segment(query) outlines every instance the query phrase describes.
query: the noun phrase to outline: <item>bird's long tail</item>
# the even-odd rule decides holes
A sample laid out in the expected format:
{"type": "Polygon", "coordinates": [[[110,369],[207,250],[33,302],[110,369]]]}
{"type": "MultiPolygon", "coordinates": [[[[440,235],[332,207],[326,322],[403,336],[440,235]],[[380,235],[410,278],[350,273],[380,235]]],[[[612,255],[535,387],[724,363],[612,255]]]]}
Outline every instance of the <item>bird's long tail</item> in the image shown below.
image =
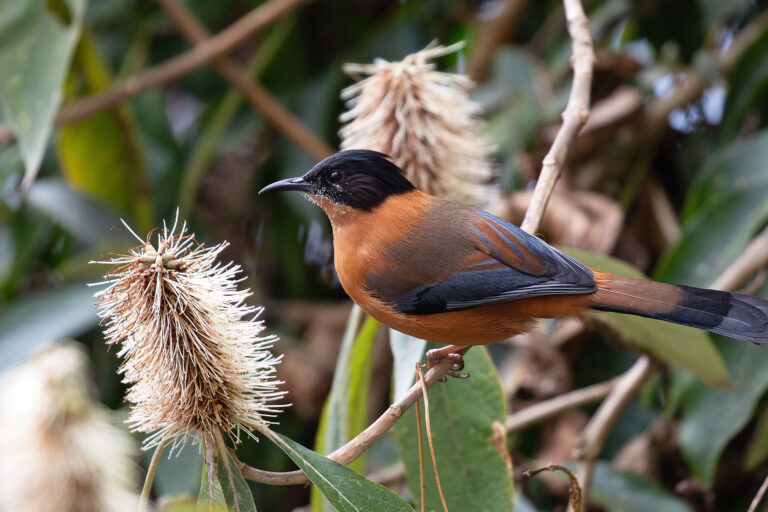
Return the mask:
{"type": "Polygon", "coordinates": [[[768,301],[750,295],[638,280],[593,270],[598,290],[592,297],[592,309],[631,314],[658,319],[706,330],[733,338],[756,343],[768,343],[768,301]]]}

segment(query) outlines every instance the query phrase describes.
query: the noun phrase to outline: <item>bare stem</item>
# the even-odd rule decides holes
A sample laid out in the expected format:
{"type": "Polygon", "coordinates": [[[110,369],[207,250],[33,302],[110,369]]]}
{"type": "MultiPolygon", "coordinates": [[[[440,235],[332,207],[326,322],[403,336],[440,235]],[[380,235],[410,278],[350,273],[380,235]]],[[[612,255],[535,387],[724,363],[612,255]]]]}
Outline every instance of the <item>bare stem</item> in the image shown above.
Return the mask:
{"type": "MultiPolygon", "coordinates": [[[[216,69],[246,97],[253,107],[260,111],[275,127],[281,131],[299,147],[316,160],[320,160],[333,153],[333,149],[320,139],[281,103],[256,81],[251,79],[246,71],[232,58],[222,55],[213,62],[216,69]]],[[[210,34],[190,10],[177,0],[157,0],[162,6],[187,39],[198,45],[205,44],[211,40],[210,34]]]]}
{"type": "Polygon", "coordinates": [[[145,512],[148,507],[149,498],[156,473],[162,454],[167,444],[166,442],[156,447],[147,470],[147,472],[140,497],[138,508],[138,512],[145,512]]]}
{"type": "MultiPolygon", "coordinates": [[[[308,0],[269,0],[245,15],[232,25],[215,36],[197,45],[189,51],[117,83],[107,91],[87,97],[61,109],[55,120],[56,126],[80,121],[115,105],[148,89],[172,82],[207,64],[241,44],[256,31],[264,27],[277,18],[308,0]]],[[[0,125],[0,144],[12,140],[13,135],[7,125],[0,125]]]]}
{"type": "Polygon", "coordinates": [[[444,512],[449,512],[448,509],[443,492],[439,476],[433,443],[429,407],[429,403],[427,390],[424,384],[423,372],[421,366],[417,366],[418,380],[421,385],[425,411],[425,424],[429,449],[437,487],[443,508],[444,512]]]}
{"type": "Polygon", "coordinates": [[[572,42],[573,52],[572,62],[574,71],[573,84],[566,108],[562,115],[563,122],[548,153],[544,158],[540,175],[523,222],[521,228],[530,233],[535,233],[538,229],[546,206],[564,165],[570,146],[589,117],[590,93],[595,56],[587,18],[579,0],[563,0],[568,31],[572,42]]]}
{"type": "MultiPolygon", "coordinates": [[[[426,503],[425,499],[426,493],[425,468],[424,462],[423,441],[423,437],[421,416],[419,403],[418,401],[414,404],[417,424],[417,434],[419,457],[420,496],[420,508],[421,512],[426,512],[426,503]]],[[[403,465],[403,473],[405,469],[403,465]]]]}

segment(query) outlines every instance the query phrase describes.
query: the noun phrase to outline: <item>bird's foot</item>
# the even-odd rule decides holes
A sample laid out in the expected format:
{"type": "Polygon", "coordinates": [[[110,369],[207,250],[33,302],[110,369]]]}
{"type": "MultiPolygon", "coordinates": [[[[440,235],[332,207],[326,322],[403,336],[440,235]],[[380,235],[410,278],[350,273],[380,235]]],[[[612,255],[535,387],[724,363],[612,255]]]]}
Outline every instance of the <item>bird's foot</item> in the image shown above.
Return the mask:
{"type": "Polygon", "coordinates": [[[453,346],[444,347],[440,349],[433,349],[426,352],[428,370],[444,361],[449,359],[453,364],[449,370],[445,372],[445,375],[457,378],[468,378],[469,374],[463,374],[459,373],[464,369],[464,364],[463,355],[469,347],[451,345],[453,346]]]}

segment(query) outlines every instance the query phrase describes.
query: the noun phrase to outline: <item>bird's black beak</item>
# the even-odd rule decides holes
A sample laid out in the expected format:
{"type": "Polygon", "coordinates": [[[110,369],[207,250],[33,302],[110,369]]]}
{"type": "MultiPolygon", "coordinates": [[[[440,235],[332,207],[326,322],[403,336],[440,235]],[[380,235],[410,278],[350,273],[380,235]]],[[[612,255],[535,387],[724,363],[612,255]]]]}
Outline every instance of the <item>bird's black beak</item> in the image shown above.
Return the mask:
{"type": "Polygon", "coordinates": [[[259,193],[260,194],[271,191],[296,191],[309,193],[311,189],[311,184],[307,182],[301,177],[296,177],[294,178],[285,179],[271,184],[263,188],[259,193]]]}

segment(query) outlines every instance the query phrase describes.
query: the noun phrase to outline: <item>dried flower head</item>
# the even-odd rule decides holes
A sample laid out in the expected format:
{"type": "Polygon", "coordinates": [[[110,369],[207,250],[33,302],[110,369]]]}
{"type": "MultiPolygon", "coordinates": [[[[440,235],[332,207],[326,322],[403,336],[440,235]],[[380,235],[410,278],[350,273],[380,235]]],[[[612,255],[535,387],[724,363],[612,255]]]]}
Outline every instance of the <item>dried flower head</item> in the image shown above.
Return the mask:
{"type": "Polygon", "coordinates": [[[113,413],[93,400],[86,355],[80,345],[73,341],[55,345],[37,354],[24,364],[12,370],[0,380],[0,510],[34,512],[125,512],[134,510],[138,501],[135,491],[136,467],[132,459],[136,447],[129,434],[111,422],[113,413]]]}
{"type": "Polygon", "coordinates": [[[109,344],[123,344],[119,354],[124,359],[120,369],[130,387],[126,399],[133,404],[129,422],[134,430],[153,434],[144,442],[146,448],[174,441],[173,449],[193,433],[213,433],[217,430],[227,431],[238,442],[242,431],[265,427],[281,407],[272,403],[284,396],[275,377],[275,367],[281,359],[268,351],[277,339],[273,336],[262,337],[263,323],[255,319],[262,309],[246,305],[250,290],[237,290],[239,266],[232,263],[222,265],[215,260],[227,246],[226,242],[210,248],[197,244],[184,225],[177,234],[175,222],[171,231],[164,227],[158,234],[156,248],[148,241],[130,251],[130,255],[121,256],[106,262],[115,266],[106,277],[109,286],[95,295],[109,344]]]}
{"type": "Polygon", "coordinates": [[[479,136],[481,105],[469,99],[469,91],[473,85],[468,76],[435,71],[435,65],[429,61],[462,48],[463,42],[446,47],[434,44],[395,63],[378,58],[373,64],[345,64],[344,71],[354,77],[361,74],[370,76],[342,91],[341,98],[347,102],[348,111],[339,118],[344,124],[340,132],[342,149],[370,149],[389,154],[415,186],[425,192],[477,206],[489,202],[493,192],[492,182],[494,175],[492,167],[487,158],[491,148],[488,142],[479,136]]]}

